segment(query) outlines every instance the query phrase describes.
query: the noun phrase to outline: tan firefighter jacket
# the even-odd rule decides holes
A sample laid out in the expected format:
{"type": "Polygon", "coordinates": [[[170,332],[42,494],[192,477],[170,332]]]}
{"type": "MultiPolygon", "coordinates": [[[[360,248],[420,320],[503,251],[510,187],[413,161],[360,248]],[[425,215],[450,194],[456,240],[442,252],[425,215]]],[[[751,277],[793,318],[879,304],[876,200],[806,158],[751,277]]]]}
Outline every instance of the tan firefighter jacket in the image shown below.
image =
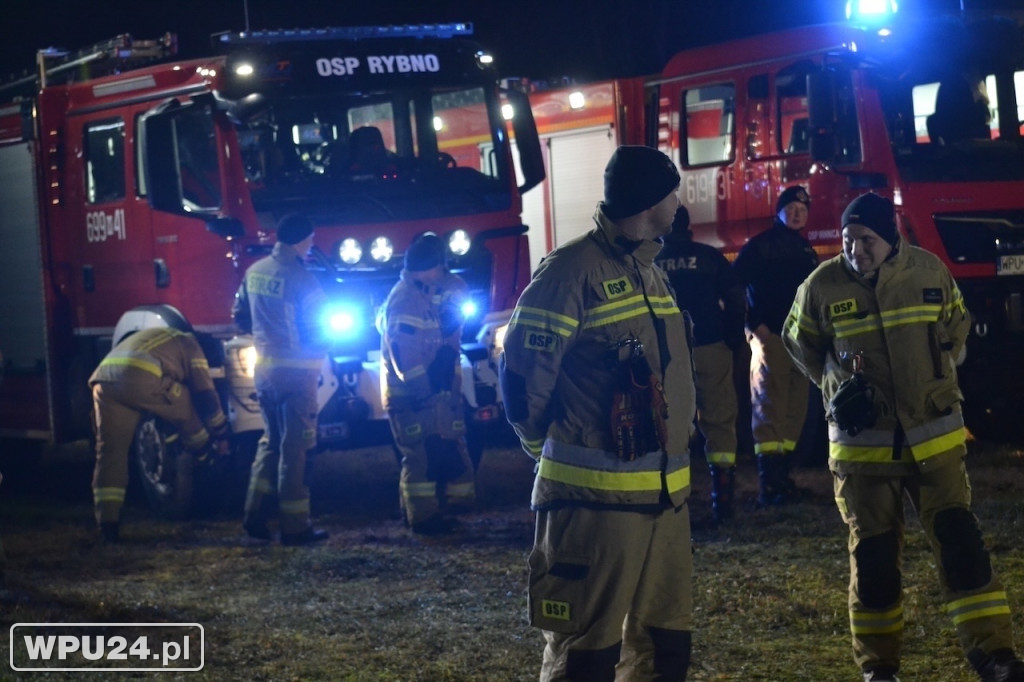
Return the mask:
{"type": "Polygon", "coordinates": [[[599,204],[594,230],[556,249],[544,259],[517,304],[504,339],[501,380],[506,412],[526,451],[538,461],[532,505],[539,509],[563,502],[647,508],[682,505],[689,491],[690,479],[688,447],[695,410],[695,393],[685,321],[673,298],[664,273],[653,264],[662,243],[648,240],[637,242],[627,240],[616,225],[604,215],[599,204]],[[652,450],[630,462],[617,457],[610,417],[624,348],[614,349],[632,336],[640,340],[654,376],[662,380],[668,409],[666,451],[652,450]]]}
{"type": "MultiPolygon", "coordinates": [[[[148,328],[134,333],[117,344],[100,363],[89,379],[90,386],[99,382],[120,382],[133,379],[159,381],[169,379],[188,388],[196,414],[215,438],[227,433],[227,422],[209,370],[208,362],[199,344],[193,335],[170,328],[148,328]]],[[[204,434],[184,434],[187,440],[205,442],[204,434]]]]}
{"type": "Polygon", "coordinates": [[[277,241],[270,256],[261,259],[248,268],[233,307],[234,319],[243,330],[250,325],[257,354],[257,367],[263,370],[274,368],[319,369],[322,365],[325,347],[321,332],[320,315],[324,313],[326,297],[316,277],[303,266],[300,255],[293,246],[277,241]]]}
{"type": "Polygon", "coordinates": [[[841,254],[820,265],[799,288],[793,306],[785,324],[783,340],[795,362],[822,391],[826,407],[840,384],[852,375],[854,356],[860,354],[863,373],[869,385],[874,388],[875,426],[853,436],[839,429],[829,416],[830,466],[836,472],[888,473],[899,474],[918,468],[934,467],[965,454],[965,433],[960,404],[963,398],[957,382],[956,360],[964,348],[971,321],[960,292],[948,270],[934,254],[898,241],[895,254],[880,267],[874,286],[855,272],[841,254]],[[905,457],[903,447],[909,447],[913,460],[905,457]]]}
{"type": "Polygon", "coordinates": [[[431,385],[431,376],[445,384],[444,389],[461,402],[460,340],[462,331],[461,306],[467,294],[467,285],[459,276],[449,273],[438,285],[428,285],[416,279],[415,274],[403,269],[399,281],[391,291],[378,316],[378,326],[382,336],[381,361],[383,404],[386,410],[417,409],[440,391],[431,385]],[[439,357],[438,352],[443,346],[449,349],[439,357]]]}

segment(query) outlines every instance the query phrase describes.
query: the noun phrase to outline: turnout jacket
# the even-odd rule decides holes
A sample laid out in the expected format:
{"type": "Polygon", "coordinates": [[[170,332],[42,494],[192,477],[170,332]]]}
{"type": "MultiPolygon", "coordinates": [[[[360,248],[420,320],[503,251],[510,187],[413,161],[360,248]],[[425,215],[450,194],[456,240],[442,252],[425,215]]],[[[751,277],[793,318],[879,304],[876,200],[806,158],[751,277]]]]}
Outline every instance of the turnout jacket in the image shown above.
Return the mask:
{"type": "Polygon", "coordinates": [[[448,390],[461,401],[460,343],[462,328],[461,305],[467,294],[468,287],[461,277],[450,273],[437,285],[431,286],[418,280],[408,270],[402,270],[398,284],[394,286],[379,313],[378,326],[382,336],[381,357],[382,387],[385,410],[414,409],[441,390],[448,390]],[[442,348],[449,349],[439,354],[442,348]]]}
{"type": "Polygon", "coordinates": [[[763,322],[773,334],[781,335],[783,324],[790,309],[797,288],[818,264],[818,258],[808,240],[798,231],[792,230],[776,219],[771,228],[753,237],[740,251],[734,263],[737,276],[746,289],[747,299],[747,329],[754,330],[763,322]]]}
{"type": "MultiPolygon", "coordinates": [[[[100,363],[89,379],[89,386],[102,382],[145,381],[163,382],[168,379],[189,389],[194,409],[210,433],[217,438],[227,431],[227,422],[209,370],[208,362],[199,344],[193,335],[170,328],[148,328],[134,333],[117,344],[100,363]]],[[[203,434],[184,434],[203,440],[203,434]]]]}
{"type": "Polygon", "coordinates": [[[783,342],[797,365],[821,389],[826,408],[841,383],[853,374],[853,355],[861,354],[863,375],[873,390],[877,425],[854,436],[839,430],[829,415],[830,468],[838,473],[900,474],[957,460],[965,454],[965,432],[960,403],[964,399],[957,383],[956,360],[963,350],[970,327],[970,318],[959,290],[948,270],[935,255],[898,239],[896,253],[881,265],[874,284],[854,271],[841,254],[820,265],[800,287],[785,325],[783,342]]]}
{"type": "Polygon", "coordinates": [[[688,493],[690,481],[688,445],[695,411],[695,395],[690,354],[683,317],[674,301],[664,273],[653,264],[662,244],[658,241],[629,241],[598,205],[595,229],[557,248],[543,260],[517,304],[504,339],[500,376],[506,412],[527,453],[538,459],[532,505],[537,510],[566,503],[654,510],[683,504],[688,493]],[[668,412],[666,452],[654,450],[630,462],[617,457],[610,418],[621,360],[628,355],[628,348],[614,348],[631,337],[640,340],[654,375],[663,381],[668,412]]]}
{"type": "Polygon", "coordinates": [[[249,267],[236,296],[232,311],[235,322],[243,331],[252,333],[257,355],[257,366],[262,369],[281,367],[304,369],[319,369],[322,365],[325,348],[320,331],[320,315],[324,312],[326,297],[316,277],[304,267],[299,252],[291,245],[277,242],[271,254],[249,267]]]}

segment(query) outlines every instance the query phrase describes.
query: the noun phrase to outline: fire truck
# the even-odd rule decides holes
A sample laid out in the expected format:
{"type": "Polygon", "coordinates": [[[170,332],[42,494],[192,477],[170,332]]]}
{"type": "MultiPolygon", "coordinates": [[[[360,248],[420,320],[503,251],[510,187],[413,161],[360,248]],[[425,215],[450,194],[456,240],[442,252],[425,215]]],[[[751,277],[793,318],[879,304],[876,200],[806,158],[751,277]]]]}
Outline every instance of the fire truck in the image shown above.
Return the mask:
{"type": "MultiPolygon", "coordinates": [[[[214,57],[180,59],[174,35],[143,41],[124,35],[77,52],[39,51],[35,73],[0,85],[0,288],[0,348],[5,368],[0,390],[0,437],[64,441],[88,435],[91,401],[86,378],[114,343],[144,326],[163,325],[195,332],[206,350],[234,432],[251,448],[263,427],[252,387],[252,340],[235,334],[229,310],[245,268],[272,250],[276,220],[290,212],[305,212],[318,228],[314,254],[307,265],[321,280],[332,304],[322,321],[333,343],[321,377],[318,433],[321,446],[347,447],[385,422],[381,409],[375,312],[399,276],[404,251],[416,236],[431,230],[447,241],[450,267],[469,283],[472,304],[467,306],[462,367],[469,420],[480,423],[500,418],[493,337],[529,279],[527,230],[520,218],[522,194],[544,178],[539,144],[526,95],[501,88],[492,57],[473,40],[471,23],[229,32],[213,36],[214,57]]],[[[159,424],[150,418],[139,427],[134,456],[152,488],[173,496],[177,466],[159,424]]]]}
{"type": "Polygon", "coordinates": [[[589,216],[602,195],[602,168],[615,144],[658,146],[678,163],[682,174],[681,199],[690,212],[695,237],[733,258],[751,236],[771,226],[775,199],[784,188],[798,183],[809,188],[813,203],[805,234],[823,260],[841,252],[839,216],[851,199],[870,190],[894,200],[903,238],[940,256],[959,284],[973,319],[966,360],[960,372],[967,423],[976,436],[1003,439],[1020,436],[1019,415],[1024,405],[1024,167],[1021,121],[1024,117],[1024,42],[1018,22],[1002,18],[957,16],[907,19],[853,15],[849,23],[805,27],[687,50],[673,56],[660,74],[535,92],[530,96],[550,171],[541,192],[527,198],[523,213],[544,230],[531,241],[535,257],[590,226],[589,216]],[[563,220],[560,210],[571,193],[575,223],[563,220]]]}

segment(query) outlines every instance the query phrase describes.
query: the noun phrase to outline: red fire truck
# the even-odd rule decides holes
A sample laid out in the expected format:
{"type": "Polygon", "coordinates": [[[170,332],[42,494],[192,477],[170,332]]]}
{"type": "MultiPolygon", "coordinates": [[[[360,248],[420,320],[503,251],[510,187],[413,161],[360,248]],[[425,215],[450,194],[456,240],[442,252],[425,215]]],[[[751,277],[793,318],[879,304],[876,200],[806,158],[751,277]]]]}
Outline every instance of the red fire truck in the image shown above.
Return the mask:
{"type": "Polygon", "coordinates": [[[543,193],[528,195],[523,214],[546,229],[531,242],[551,248],[588,226],[594,204],[601,198],[601,172],[612,147],[622,143],[657,145],[679,163],[682,175],[681,199],[690,211],[695,237],[733,257],[751,236],[771,225],[775,198],[787,185],[802,184],[810,189],[812,208],[806,234],[823,259],[840,253],[839,215],[852,198],[870,189],[894,200],[903,237],[939,255],[957,279],[975,323],[960,376],[968,424],[977,435],[1002,438],[1021,435],[1018,416],[1024,404],[1024,145],[1020,136],[1024,109],[1024,43],[1018,23],[1004,19],[947,17],[901,22],[890,15],[880,22],[808,27],[682,51],[658,75],[533,93],[530,97],[550,169],[543,193]],[[578,225],[563,221],[558,209],[566,194],[572,194],[578,225]],[[584,138],[598,154],[582,165],[572,158],[584,138]]]}
{"type": "MultiPolygon", "coordinates": [[[[130,331],[154,324],[193,330],[206,345],[235,433],[258,433],[262,427],[251,383],[252,347],[247,338],[235,338],[229,310],[245,267],[271,251],[275,221],[287,212],[304,211],[316,223],[318,255],[308,266],[319,275],[333,304],[324,320],[335,341],[323,374],[319,431],[321,444],[347,445],[367,430],[356,426],[381,418],[374,312],[398,278],[403,252],[417,235],[432,230],[448,241],[451,267],[470,284],[475,310],[468,309],[463,363],[469,415],[477,420],[499,417],[490,333],[510,312],[529,277],[526,229],[520,218],[522,193],[544,178],[539,144],[525,94],[501,89],[492,59],[472,38],[469,23],[226,33],[214,36],[215,57],[178,61],[174,35],[143,42],[124,35],[74,54],[40,51],[37,74],[0,85],[0,289],[0,347],[5,369],[0,389],[0,437],[61,441],[88,435],[91,401],[85,379],[111,346],[130,331]]],[[[155,484],[169,466],[158,430],[149,421],[136,440],[155,484]]]]}

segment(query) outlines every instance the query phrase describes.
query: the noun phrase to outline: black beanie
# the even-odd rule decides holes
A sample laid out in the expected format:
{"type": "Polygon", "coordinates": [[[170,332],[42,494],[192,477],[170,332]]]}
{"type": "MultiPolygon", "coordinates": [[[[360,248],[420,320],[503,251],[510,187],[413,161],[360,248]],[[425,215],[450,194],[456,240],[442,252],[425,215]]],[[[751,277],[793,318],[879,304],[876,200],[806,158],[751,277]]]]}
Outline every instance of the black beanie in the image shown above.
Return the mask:
{"type": "Polygon", "coordinates": [[[789,187],[780,194],[776,204],[775,211],[777,215],[780,212],[789,204],[797,201],[804,204],[809,208],[811,203],[809,195],[804,187],[798,185],[789,187]]]}
{"type": "Polygon", "coordinates": [[[418,237],[410,246],[404,255],[404,268],[409,271],[416,272],[429,270],[437,266],[445,264],[445,244],[436,234],[428,232],[418,237]]]}
{"type": "Polygon", "coordinates": [[[675,165],[667,155],[651,147],[626,145],[618,147],[612,155],[604,171],[604,214],[613,220],[635,215],[654,206],[675,190],[680,182],[680,175],[675,165]]]}
{"type": "Polygon", "coordinates": [[[873,193],[866,193],[854,199],[843,212],[841,220],[841,227],[844,228],[851,224],[857,224],[862,225],[870,229],[891,245],[895,245],[898,237],[895,219],[894,205],[890,200],[873,193]]]}
{"type": "Polygon", "coordinates": [[[277,235],[277,241],[290,245],[294,245],[299,243],[313,233],[314,229],[312,222],[306,217],[300,214],[290,214],[283,217],[279,222],[276,229],[277,235]]]}

